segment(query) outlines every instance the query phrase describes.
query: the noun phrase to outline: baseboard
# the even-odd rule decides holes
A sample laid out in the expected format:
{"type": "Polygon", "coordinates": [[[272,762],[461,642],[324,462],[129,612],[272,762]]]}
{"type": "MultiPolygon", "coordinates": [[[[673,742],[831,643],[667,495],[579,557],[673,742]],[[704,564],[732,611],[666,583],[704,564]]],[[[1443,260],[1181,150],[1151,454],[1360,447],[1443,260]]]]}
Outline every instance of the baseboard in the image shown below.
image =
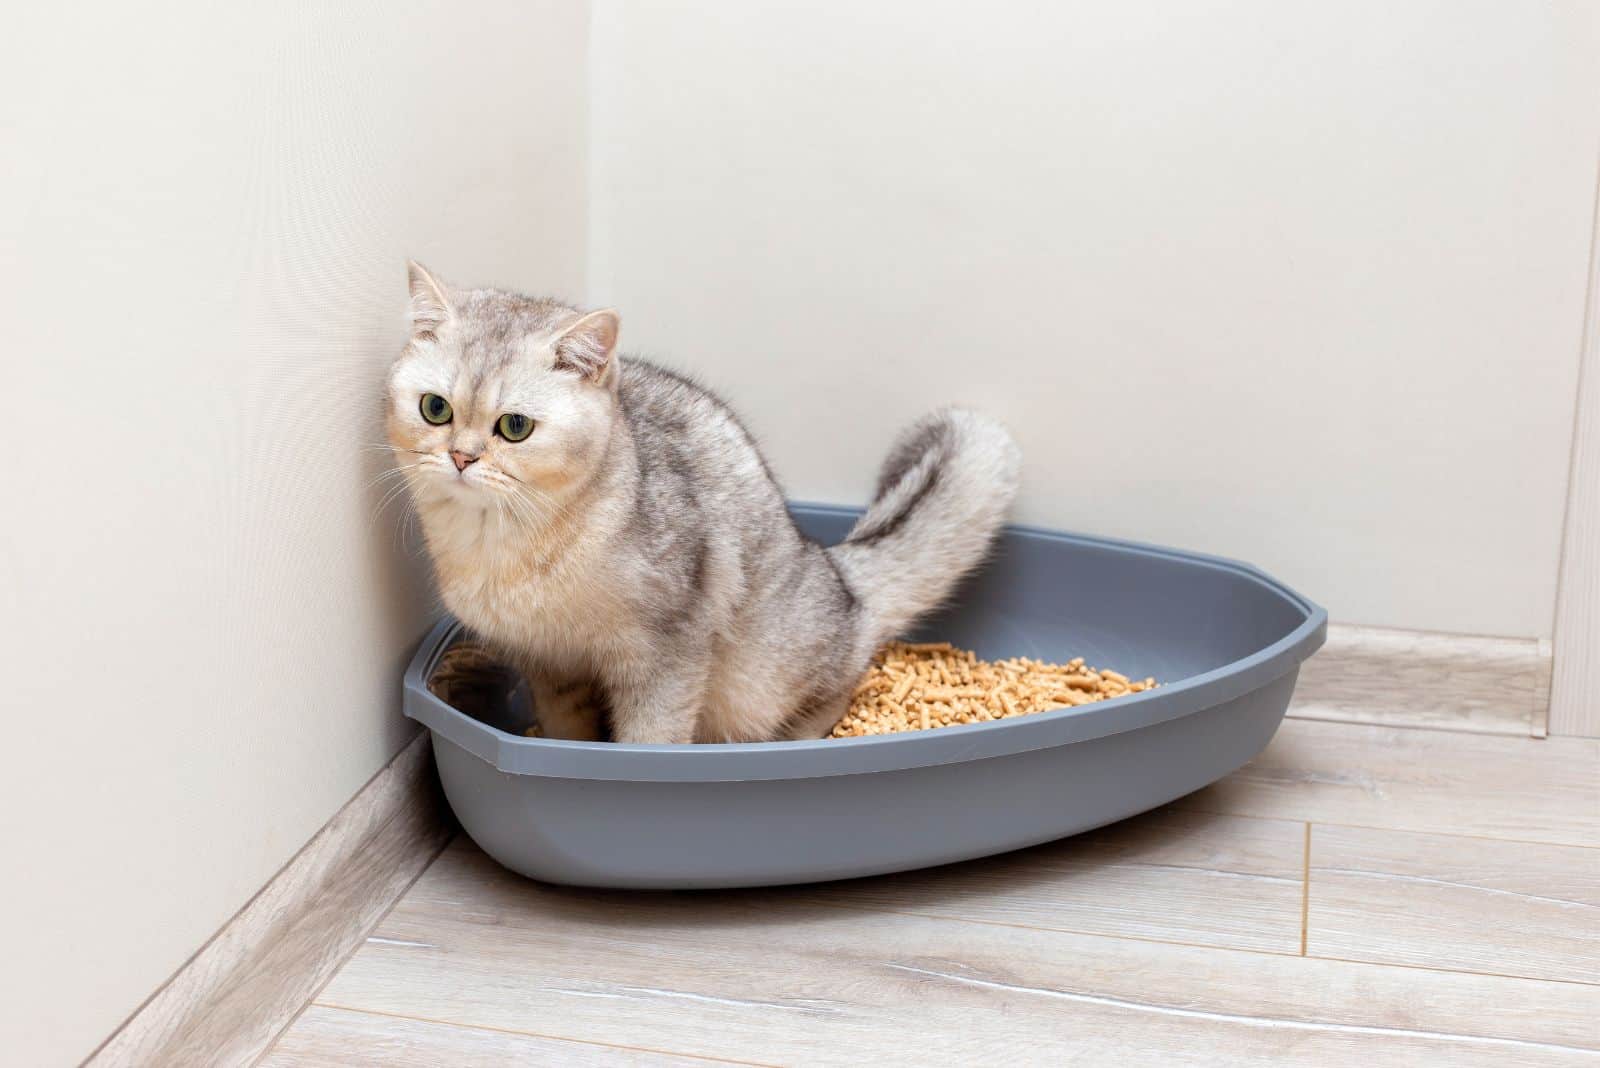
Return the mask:
{"type": "Polygon", "coordinates": [[[1360,626],[1332,625],[1324,648],[1302,666],[1289,715],[1298,718],[1538,737],[1546,735],[1552,659],[1549,641],[1482,637],[1360,626]]]}
{"type": "Polygon", "coordinates": [[[447,842],[453,829],[438,790],[428,735],[424,731],[379,772],[248,904],[86,1061],[87,1068],[249,1065],[254,1062],[335,971],[447,842]]]}
{"type": "Polygon", "coordinates": [[[1564,535],[1555,622],[1558,669],[1554,682],[1550,720],[1552,734],[1600,738],[1600,192],[1597,188],[1583,345],[1581,350],[1564,535]]]}

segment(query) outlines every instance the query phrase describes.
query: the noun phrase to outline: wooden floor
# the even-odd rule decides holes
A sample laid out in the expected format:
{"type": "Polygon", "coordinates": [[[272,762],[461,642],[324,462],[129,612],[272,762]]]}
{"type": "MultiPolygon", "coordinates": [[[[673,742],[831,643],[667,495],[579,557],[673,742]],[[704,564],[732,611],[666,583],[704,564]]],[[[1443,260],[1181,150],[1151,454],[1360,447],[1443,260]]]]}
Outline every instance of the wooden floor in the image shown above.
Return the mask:
{"type": "Polygon", "coordinates": [[[709,893],[584,892],[543,886],[503,872],[463,837],[449,847],[267,1054],[267,1066],[750,1063],[773,1064],[1255,1064],[1600,1065],[1600,741],[1538,739],[1289,720],[1263,758],[1223,782],[1160,811],[1087,835],[1014,854],[920,873],[790,889],[709,893]]]}

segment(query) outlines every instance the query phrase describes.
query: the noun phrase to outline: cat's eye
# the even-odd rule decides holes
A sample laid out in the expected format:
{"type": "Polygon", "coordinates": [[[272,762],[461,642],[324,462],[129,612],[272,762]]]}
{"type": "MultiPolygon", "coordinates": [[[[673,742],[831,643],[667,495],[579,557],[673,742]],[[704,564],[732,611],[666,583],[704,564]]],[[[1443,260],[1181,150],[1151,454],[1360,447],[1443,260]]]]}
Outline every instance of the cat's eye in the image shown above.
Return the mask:
{"type": "Polygon", "coordinates": [[[511,442],[518,442],[527,438],[534,428],[534,421],[527,416],[515,413],[505,413],[497,421],[496,428],[502,437],[511,442]]]}
{"type": "Polygon", "coordinates": [[[450,403],[443,397],[434,393],[426,393],[421,396],[420,407],[420,412],[425,421],[433,425],[442,425],[450,422],[453,414],[450,403]]]}

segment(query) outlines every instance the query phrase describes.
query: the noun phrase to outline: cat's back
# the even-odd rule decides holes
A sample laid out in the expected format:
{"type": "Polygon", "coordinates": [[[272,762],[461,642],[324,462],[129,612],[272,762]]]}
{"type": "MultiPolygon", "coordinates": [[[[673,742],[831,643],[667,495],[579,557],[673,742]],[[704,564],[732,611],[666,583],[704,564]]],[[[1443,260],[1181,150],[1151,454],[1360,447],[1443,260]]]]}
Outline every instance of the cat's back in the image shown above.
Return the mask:
{"type": "Polygon", "coordinates": [[[634,440],[645,473],[667,483],[711,484],[726,492],[740,485],[747,495],[766,500],[780,494],[752,436],[725,402],[691,378],[636,357],[623,357],[619,404],[634,440]]]}
{"type": "Polygon", "coordinates": [[[619,402],[631,426],[656,431],[676,432],[684,430],[688,421],[709,424],[735,420],[728,406],[705,387],[687,375],[634,356],[620,357],[622,372],[619,391],[619,402]]]}

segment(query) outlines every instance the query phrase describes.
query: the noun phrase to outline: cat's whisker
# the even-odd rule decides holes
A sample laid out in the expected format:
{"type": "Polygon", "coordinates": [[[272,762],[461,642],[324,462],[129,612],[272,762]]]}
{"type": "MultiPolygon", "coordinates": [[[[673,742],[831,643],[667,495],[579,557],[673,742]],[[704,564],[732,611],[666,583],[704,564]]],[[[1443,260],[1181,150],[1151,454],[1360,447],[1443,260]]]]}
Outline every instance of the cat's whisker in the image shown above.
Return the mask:
{"type": "MultiPolygon", "coordinates": [[[[370,523],[375,524],[382,516],[387,507],[397,499],[405,496],[409,487],[407,483],[403,481],[388,487],[375,509],[370,523]]],[[[406,503],[410,504],[408,497],[406,503]]]]}
{"type": "Polygon", "coordinates": [[[400,476],[407,472],[421,468],[424,464],[419,462],[386,469],[375,474],[369,481],[369,485],[383,479],[400,476]]]}
{"type": "Polygon", "coordinates": [[[523,516],[526,523],[530,525],[537,525],[541,518],[535,505],[522,495],[514,491],[509,494],[507,498],[511,505],[523,516]]]}
{"type": "Polygon", "coordinates": [[[413,499],[411,505],[404,514],[402,526],[403,542],[408,553],[414,556],[424,547],[421,543],[417,533],[417,526],[419,522],[419,513],[413,499]]]}
{"type": "Polygon", "coordinates": [[[519,524],[529,523],[532,517],[520,504],[511,488],[496,477],[494,473],[486,473],[485,483],[492,488],[498,516],[503,520],[508,515],[519,524]]]}
{"type": "Polygon", "coordinates": [[[553,513],[555,517],[565,519],[571,517],[572,513],[566,505],[552,496],[512,476],[513,480],[516,484],[508,487],[508,495],[519,507],[528,518],[529,522],[536,523],[541,516],[541,511],[547,519],[553,513]]]}
{"type": "Polygon", "coordinates": [[[545,491],[507,472],[501,472],[515,484],[508,489],[523,502],[536,511],[541,508],[548,512],[553,511],[557,517],[565,519],[571,518],[573,514],[569,506],[545,491]]]}
{"type": "Polygon", "coordinates": [[[526,496],[542,506],[554,509],[563,517],[570,517],[572,513],[566,504],[560,501],[552,495],[536,486],[508,472],[502,471],[498,472],[516,484],[526,496]]]}
{"type": "Polygon", "coordinates": [[[361,488],[363,491],[372,488],[388,479],[395,478],[405,478],[406,472],[423,467],[422,463],[418,462],[381,471],[368,480],[361,488]]]}
{"type": "Polygon", "coordinates": [[[415,513],[415,503],[408,497],[401,505],[400,521],[396,523],[391,534],[391,546],[399,552],[403,554],[408,552],[405,537],[405,530],[410,518],[415,513]]]}

